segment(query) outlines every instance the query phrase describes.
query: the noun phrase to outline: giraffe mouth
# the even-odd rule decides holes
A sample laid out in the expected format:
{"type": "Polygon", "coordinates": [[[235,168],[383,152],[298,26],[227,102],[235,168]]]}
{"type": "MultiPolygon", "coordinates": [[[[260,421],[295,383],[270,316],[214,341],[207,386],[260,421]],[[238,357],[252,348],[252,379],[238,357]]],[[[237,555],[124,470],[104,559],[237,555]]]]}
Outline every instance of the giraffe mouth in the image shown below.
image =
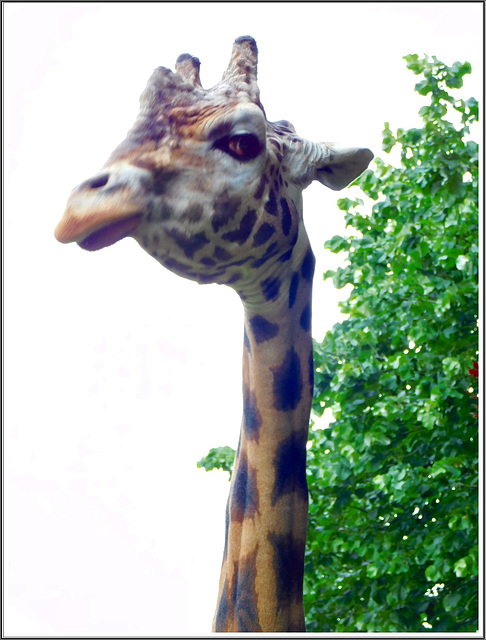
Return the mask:
{"type": "Polygon", "coordinates": [[[90,234],[82,240],[77,243],[82,249],[89,251],[95,251],[112,245],[122,239],[134,234],[139,224],[142,214],[136,214],[129,217],[112,223],[102,227],[90,234]]]}

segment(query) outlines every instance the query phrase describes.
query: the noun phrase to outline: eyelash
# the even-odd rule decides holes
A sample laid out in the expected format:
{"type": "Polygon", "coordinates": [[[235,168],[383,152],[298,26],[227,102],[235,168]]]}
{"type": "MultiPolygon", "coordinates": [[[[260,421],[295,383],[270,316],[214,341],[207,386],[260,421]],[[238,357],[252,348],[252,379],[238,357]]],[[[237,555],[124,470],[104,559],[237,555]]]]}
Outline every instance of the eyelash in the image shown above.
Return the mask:
{"type": "Polygon", "coordinates": [[[215,147],[236,159],[243,162],[252,160],[258,156],[262,150],[262,145],[258,137],[253,134],[238,134],[222,138],[215,143],[215,147]]]}

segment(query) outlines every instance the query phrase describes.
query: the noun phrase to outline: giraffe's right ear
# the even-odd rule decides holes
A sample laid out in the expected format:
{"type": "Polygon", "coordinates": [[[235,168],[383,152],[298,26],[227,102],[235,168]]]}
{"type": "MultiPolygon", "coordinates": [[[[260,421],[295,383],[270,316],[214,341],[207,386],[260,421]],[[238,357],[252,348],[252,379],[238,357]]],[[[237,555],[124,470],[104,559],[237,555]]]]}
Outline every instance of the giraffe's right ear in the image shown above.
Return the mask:
{"type": "Polygon", "coordinates": [[[314,179],[334,190],[341,190],[347,186],[352,182],[366,169],[373,158],[373,154],[369,149],[363,148],[340,148],[329,143],[318,143],[317,146],[320,152],[315,162],[315,170],[314,179]]]}

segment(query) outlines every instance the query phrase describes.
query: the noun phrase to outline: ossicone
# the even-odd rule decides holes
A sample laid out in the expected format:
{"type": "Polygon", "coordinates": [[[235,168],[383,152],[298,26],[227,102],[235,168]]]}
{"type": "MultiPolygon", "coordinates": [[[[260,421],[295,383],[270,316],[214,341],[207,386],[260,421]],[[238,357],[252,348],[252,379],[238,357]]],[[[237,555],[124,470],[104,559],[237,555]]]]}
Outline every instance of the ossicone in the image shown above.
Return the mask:
{"type": "Polygon", "coordinates": [[[178,74],[194,86],[201,87],[201,83],[199,73],[201,61],[198,58],[186,53],[183,53],[177,59],[175,69],[178,74]]]}
{"type": "Polygon", "coordinates": [[[257,84],[258,51],[256,41],[250,36],[240,36],[234,41],[231,57],[227,68],[222,78],[222,82],[230,84],[238,91],[246,92],[252,102],[259,103],[259,90],[257,84]]]}

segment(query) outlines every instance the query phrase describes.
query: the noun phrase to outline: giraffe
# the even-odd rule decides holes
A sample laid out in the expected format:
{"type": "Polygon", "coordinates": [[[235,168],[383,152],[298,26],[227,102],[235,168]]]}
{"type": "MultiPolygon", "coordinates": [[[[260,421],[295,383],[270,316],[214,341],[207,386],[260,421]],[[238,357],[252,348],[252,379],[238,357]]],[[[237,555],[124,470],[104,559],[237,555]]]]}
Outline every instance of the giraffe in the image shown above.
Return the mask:
{"type": "Polygon", "coordinates": [[[346,186],[365,170],[374,155],[366,148],[341,148],[300,138],[289,121],[268,122],[261,102],[257,82],[257,49],[255,39],[245,35],[236,39],[228,66],[217,86],[206,90],[201,86],[198,58],[183,53],[176,61],[175,72],[161,66],[154,71],[140,99],[140,112],[133,126],[100,171],[74,189],[54,235],[60,243],[76,243],[87,251],[102,249],[126,237],[132,237],[161,264],[178,275],[202,283],[226,284],[241,297],[244,313],[243,352],[243,417],[226,511],[225,544],[213,631],[242,632],[305,632],[302,588],[308,505],[306,473],[306,445],[313,387],[313,360],[311,330],[311,292],[315,260],[303,222],[302,192],[314,179],[336,191],[346,186]]]}

